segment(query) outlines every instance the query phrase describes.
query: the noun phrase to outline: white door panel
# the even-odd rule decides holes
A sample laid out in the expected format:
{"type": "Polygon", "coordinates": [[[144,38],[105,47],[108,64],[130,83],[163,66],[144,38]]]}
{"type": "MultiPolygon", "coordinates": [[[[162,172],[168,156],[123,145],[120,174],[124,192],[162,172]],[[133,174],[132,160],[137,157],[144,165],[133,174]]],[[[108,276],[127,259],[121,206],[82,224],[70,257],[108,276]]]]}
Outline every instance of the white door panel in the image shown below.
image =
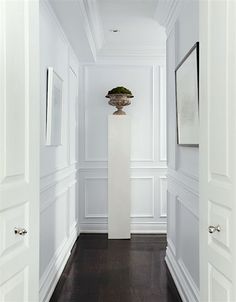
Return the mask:
{"type": "Polygon", "coordinates": [[[214,302],[229,302],[236,301],[236,253],[235,234],[236,221],[235,217],[236,191],[236,90],[236,2],[224,0],[220,1],[206,0],[200,2],[200,129],[201,136],[200,143],[200,267],[200,285],[201,301],[214,302]],[[216,227],[210,229],[209,226],[216,227]]]}
{"type": "Polygon", "coordinates": [[[219,302],[232,301],[232,283],[221,273],[209,264],[208,270],[209,274],[208,273],[209,283],[209,301],[219,302]]]}
{"type": "Polygon", "coordinates": [[[0,301],[19,302],[38,301],[38,282],[39,226],[39,88],[39,63],[38,0],[28,1],[20,0],[14,1],[0,0],[0,7],[0,127],[0,301]],[[15,228],[28,230],[26,235],[15,234],[15,228]]]}

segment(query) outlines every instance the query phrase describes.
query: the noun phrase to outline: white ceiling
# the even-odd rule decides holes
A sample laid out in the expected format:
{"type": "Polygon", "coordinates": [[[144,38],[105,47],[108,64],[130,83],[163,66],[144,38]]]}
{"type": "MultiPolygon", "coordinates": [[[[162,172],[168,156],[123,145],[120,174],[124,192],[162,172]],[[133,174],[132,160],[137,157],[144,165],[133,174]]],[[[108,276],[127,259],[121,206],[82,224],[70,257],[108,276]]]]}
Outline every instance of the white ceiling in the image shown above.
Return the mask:
{"type": "Polygon", "coordinates": [[[78,55],[81,61],[86,61],[103,59],[109,57],[138,57],[147,58],[164,56],[166,39],[165,28],[159,25],[156,17],[158,12],[162,12],[159,7],[173,2],[175,0],[49,0],[71,44],[78,55]],[[118,28],[119,32],[115,33],[110,30],[118,28]]]}
{"type": "Polygon", "coordinates": [[[109,53],[109,51],[113,53],[122,54],[135,52],[152,53],[159,53],[165,49],[165,43],[166,37],[164,28],[160,26],[154,18],[154,13],[156,9],[158,2],[157,0],[97,0],[97,6],[104,39],[102,45],[101,52],[109,53]],[[110,30],[118,28],[119,32],[115,33],[110,30]]]}

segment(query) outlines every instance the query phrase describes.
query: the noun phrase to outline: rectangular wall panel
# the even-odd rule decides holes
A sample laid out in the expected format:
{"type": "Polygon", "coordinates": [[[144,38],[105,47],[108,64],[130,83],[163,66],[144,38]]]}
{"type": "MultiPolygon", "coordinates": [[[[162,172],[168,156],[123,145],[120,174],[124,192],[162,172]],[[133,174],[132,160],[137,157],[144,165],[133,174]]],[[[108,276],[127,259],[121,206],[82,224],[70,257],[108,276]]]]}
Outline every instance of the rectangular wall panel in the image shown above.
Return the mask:
{"type": "Polygon", "coordinates": [[[153,218],[154,216],[155,201],[154,186],[154,177],[146,176],[148,177],[132,177],[131,180],[131,217],[134,218],[153,218]]]}
{"type": "Polygon", "coordinates": [[[85,202],[84,217],[86,218],[90,218],[107,217],[107,187],[108,189],[107,181],[107,177],[86,177],[84,181],[84,198],[85,202]]]}
{"type": "Polygon", "coordinates": [[[160,186],[159,190],[160,192],[160,217],[167,217],[167,177],[165,176],[160,176],[159,180],[160,186]]]}

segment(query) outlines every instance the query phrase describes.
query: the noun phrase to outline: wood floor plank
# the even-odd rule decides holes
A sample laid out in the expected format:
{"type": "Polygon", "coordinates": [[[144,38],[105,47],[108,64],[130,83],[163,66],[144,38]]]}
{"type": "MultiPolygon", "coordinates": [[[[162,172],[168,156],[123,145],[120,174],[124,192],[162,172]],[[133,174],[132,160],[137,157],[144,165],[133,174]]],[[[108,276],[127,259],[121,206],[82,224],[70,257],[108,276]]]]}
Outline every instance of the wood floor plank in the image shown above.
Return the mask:
{"type": "Polygon", "coordinates": [[[108,240],[106,234],[81,234],[74,247],[71,255],[59,281],[53,294],[50,302],[155,302],[181,302],[180,297],[165,263],[166,235],[132,235],[131,240],[108,240]]]}

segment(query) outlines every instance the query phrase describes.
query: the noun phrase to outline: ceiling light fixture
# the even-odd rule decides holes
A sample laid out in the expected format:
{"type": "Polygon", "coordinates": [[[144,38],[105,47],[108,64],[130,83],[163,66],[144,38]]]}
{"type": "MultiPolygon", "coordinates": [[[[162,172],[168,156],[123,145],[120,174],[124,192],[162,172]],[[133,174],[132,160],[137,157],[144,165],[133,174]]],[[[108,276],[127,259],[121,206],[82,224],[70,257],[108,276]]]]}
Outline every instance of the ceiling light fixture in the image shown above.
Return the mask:
{"type": "Polygon", "coordinates": [[[111,29],[110,31],[114,33],[120,32],[120,30],[118,29],[111,29]]]}

